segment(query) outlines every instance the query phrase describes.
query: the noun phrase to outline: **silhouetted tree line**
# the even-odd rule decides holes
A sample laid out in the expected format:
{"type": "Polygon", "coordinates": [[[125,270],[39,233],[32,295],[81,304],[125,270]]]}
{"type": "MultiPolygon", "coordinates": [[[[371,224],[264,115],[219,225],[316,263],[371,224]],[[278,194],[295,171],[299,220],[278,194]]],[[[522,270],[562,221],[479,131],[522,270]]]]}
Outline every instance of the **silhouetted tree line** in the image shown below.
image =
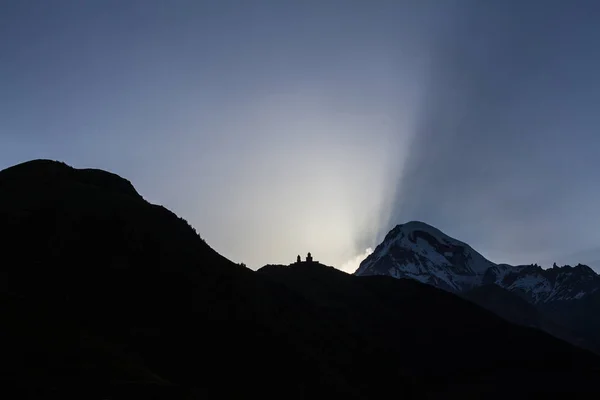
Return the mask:
{"type": "Polygon", "coordinates": [[[202,238],[200,234],[197,231],[186,219],[182,217],[178,217],[179,219],[180,220],[184,222],[201,240],[205,242],[204,238],[202,238]]]}

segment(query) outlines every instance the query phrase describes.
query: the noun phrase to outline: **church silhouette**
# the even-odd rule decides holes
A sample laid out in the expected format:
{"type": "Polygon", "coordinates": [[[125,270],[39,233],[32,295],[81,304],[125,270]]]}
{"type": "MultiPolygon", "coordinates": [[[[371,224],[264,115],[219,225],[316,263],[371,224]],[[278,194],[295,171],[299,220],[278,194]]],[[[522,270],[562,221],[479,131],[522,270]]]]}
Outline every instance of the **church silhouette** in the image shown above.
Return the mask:
{"type": "Polygon", "coordinates": [[[296,264],[310,264],[317,263],[317,261],[314,261],[312,256],[310,252],[309,251],[306,257],[306,260],[304,261],[301,260],[301,256],[299,254],[297,257],[296,264]]]}

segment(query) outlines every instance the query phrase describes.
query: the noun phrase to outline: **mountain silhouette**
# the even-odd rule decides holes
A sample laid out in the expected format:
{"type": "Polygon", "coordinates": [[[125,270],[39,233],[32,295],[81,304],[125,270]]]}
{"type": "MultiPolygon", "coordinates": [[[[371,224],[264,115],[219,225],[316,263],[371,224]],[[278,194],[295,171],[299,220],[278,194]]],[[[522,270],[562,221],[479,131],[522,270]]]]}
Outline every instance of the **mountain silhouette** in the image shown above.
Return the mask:
{"type": "Polygon", "coordinates": [[[1,351],[0,378],[7,397],[104,399],[159,398],[167,399],[260,397],[297,399],[330,396],[352,399],[383,398],[391,394],[413,398],[443,398],[456,394],[495,398],[561,390],[599,394],[600,357],[537,330],[515,325],[451,293],[421,283],[378,276],[354,277],[317,262],[265,267],[256,272],[232,262],[212,249],[186,221],[163,207],[146,202],[127,180],[100,170],[77,170],[63,163],[38,159],[0,172],[0,239],[2,254],[0,265],[1,351]]]}

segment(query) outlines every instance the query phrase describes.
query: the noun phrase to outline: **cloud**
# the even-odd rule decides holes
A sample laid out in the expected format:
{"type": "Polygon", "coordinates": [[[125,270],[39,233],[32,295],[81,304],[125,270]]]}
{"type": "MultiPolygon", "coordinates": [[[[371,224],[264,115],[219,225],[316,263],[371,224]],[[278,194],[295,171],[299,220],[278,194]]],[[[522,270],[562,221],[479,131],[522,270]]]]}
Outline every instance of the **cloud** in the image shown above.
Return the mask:
{"type": "MultiPolygon", "coordinates": [[[[560,3],[542,13],[533,4],[516,7],[503,3],[472,2],[473,7],[458,9],[456,20],[448,25],[447,33],[434,52],[428,84],[423,86],[422,103],[418,104],[413,136],[394,200],[390,225],[381,228],[384,232],[395,224],[417,219],[425,221],[466,242],[494,261],[516,264],[558,260],[558,255],[597,246],[600,216],[595,205],[600,194],[594,181],[598,164],[591,151],[597,151],[599,142],[593,131],[600,121],[590,105],[599,99],[600,91],[590,68],[600,65],[600,57],[592,53],[592,32],[597,29],[582,8],[560,3]],[[565,29],[562,20],[578,20],[578,30],[565,29]]],[[[565,261],[575,264],[583,259],[576,257],[565,261]]]]}
{"type": "Polygon", "coordinates": [[[357,270],[361,262],[374,252],[373,251],[372,248],[367,248],[362,255],[360,254],[347,261],[338,268],[342,271],[352,274],[357,270]]]}

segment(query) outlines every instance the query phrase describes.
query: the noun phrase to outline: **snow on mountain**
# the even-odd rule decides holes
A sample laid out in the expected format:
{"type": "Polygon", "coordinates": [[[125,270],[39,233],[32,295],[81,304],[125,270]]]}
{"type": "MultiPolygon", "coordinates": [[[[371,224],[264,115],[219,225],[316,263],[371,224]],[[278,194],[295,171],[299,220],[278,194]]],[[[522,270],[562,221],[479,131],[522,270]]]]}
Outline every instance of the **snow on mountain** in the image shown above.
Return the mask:
{"type": "Polygon", "coordinates": [[[496,264],[488,260],[468,245],[448,236],[437,229],[422,222],[414,221],[398,225],[387,234],[383,242],[363,261],[355,272],[356,276],[377,275],[386,275],[398,278],[411,278],[453,292],[462,292],[483,285],[492,283],[518,294],[533,303],[580,299],[600,289],[600,277],[588,267],[584,265],[557,267],[545,270],[536,265],[520,266],[513,266],[505,264],[496,264]]]}
{"type": "Polygon", "coordinates": [[[600,278],[592,269],[584,265],[555,267],[548,269],[543,269],[536,265],[521,267],[513,267],[516,269],[508,274],[501,280],[495,283],[509,290],[523,295],[530,301],[534,303],[546,303],[554,301],[580,299],[587,295],[596,292],[600,287],[600,278]]]}
{"type": "Polygon", "coordinates": [[[406,224],[396,226],[370,256],[362,262],[355,275],[388,275],[398,278],[411,278],[452,291],[460,291],[481,284],[485,272],[491,267],[496,265],[487,260],[468,245],[446,235],[437,229],[421,222],[414,221],[406,224]]]}

